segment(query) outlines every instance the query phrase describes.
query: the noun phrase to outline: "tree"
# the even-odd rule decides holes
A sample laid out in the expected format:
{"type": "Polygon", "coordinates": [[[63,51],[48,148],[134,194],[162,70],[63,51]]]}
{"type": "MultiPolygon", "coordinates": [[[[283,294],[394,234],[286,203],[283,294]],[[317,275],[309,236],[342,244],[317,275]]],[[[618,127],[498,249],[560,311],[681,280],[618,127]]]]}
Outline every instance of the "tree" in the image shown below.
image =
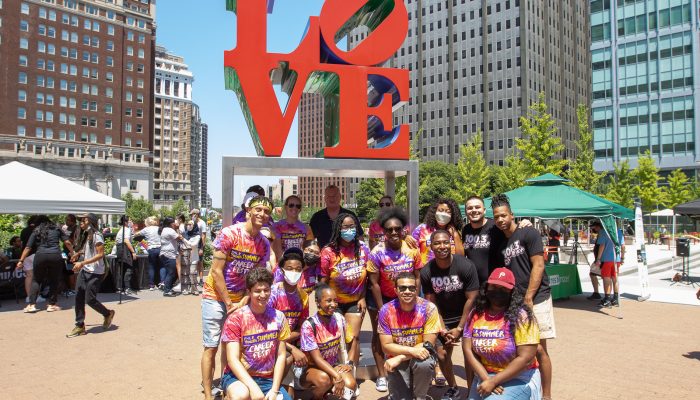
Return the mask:
{"type": "Polygon", "coordinates": [[[426,161],[419,164],[419,197],[418,201],[421,218],[425,215],[427,208],[440,198],[447,198],[458,199],[462,196],[460,187],[458,183],[460,179],[459,173],[455,165],[438,161],[426,161]]]}
{"type": "Polygon", "coordinates": [[[484,159],[482,149],[483,138],[480,131],[462,146],[460,158],[457,165],[458,172],[461,178],[462,196],[458,199],[464,203],[469,196],[476,195],[483,197],[488,196],[491,183],[491,170],[484,159]]]}
{"type": "Polygon", "coordinates": [[[605,197],[609,200],[628,208],[632,208],[634,205],[635,191],[635,173],[630,169],[628,159],[621,162],[614,165],[614,173],[608,186],[608,190],[605,197]]]}
{"type": "Polygon", "coordinates": [[[577,109],[577,113],[579,138],[576,142],[577,150],[577,156],[567,172],[567,178],[571,181],[573,186],[582,190],[593,193],[600,193],[601,182],[606,173],[596,173],[593,167],[595,156],[592,144],[593,140],[593,134],[590,128],[589,121],[589,110],[585,105],[580,104],[577,109]]]}
{"type": "Polygon", "coordinates": [[[189,209],[187,204],[182,199],[178,199],[171,207],[164,206],[158,210],[161,218],[163,218],[167,216],[175,218],[181,214],[188,216],[189,214],[189,209]]]}
{"type": "Polygon", "coordinates": [[[149,201],[141,197],[135,200],[131,193],[126,193],[128,194],[122,196],[122,200],[126,202],[126,215],[133,221],[137,223],[143,223],[147,217],[155,215],[155,210],[153,204],[149,201]]]}
{"type": "Polygon", "coordinates": [[[531,177],[528,171],[526,163],[523,159],[514,155],[508,155],[505,160],[504,166],[491,167],[491,176],[492,188],[491,192],[494,194],[501,194],[525,185],[525,180],[531,177]]]}
{"type": "Polygon", "coordinates": [[[653,158],[652,158],[649,149],[638,159],[638,166],[635,172],[638,184],[636,187],[636,195],[640,198],[643,210],[648,212],[655,210],[657,206],[665,204],[665,193],[658,184],[660,178],[657,167],[653,158]]]}
{"type": "Polygon", "coordinates": [[[527,169],[528,178],[547,173],[560,175],[568,162],[566,159],[556,158],[557,154],[564,150],[565,146],[561,143],[561,139],[556,135],[557,129],[551,115],[547,111],[547,106],[545,102],[544,93],[540,93],[537,101],[530,106],[527,117],[520,117],[520,128],[522,138],[516,138],[516,146],[521,151],[527,169]]]}
{"type": "Polygon", "coordinates": [[[377,209],[377,205],[380,199],[384,194],[384,181],[381,179],[374,178],[372,179],[366,179],[361,181],[356,195],[357,211],[358,217],[362,220],[369,220],[374,218],[377,209]]]}
{"type": "Polygon", "coordinates": [[[665,189],[666,206],[671,208],[689,201],[692,199],[691,187],[688,183],[688,176],[680,169],[676,169],[667,178],[668,185],[665,189]]]}

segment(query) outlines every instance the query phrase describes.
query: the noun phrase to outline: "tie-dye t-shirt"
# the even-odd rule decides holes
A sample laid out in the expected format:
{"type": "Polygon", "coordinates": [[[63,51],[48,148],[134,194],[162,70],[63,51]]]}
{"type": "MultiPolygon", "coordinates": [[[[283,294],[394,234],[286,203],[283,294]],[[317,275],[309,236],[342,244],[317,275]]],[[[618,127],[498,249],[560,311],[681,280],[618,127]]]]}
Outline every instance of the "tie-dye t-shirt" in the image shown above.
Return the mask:
{"type": "MultiPolygon", "coordinates": [[[[225,343],[230,342],[241,342],[241,362],[252,377],[272,378],[279,344],[290,336],[290,330],[289,325],[283,313],[268,306],[263,314],[257,315],[253,313],[249,306],[245,306],[230,315],[225,322],[221,341],[225,343]]],[[[231,368],[227,365],[224,372],[228,372],[231,368]]]]}
{"type": "MultiPolygon", "coordinates": [[[[227,258],[224,266],[223,273],[226,285],[231,301],[238,302],[243,298],[246,291],[245,278],[246,274],[256,267],[265,267],[270,257],[270,246],[268,240],[261,233],[254,236],[249,235],[245,229],[245,224],[237,224],[225,228],[220,231],[213,243],[215,249],[226,254],[227,258]]],[[[203,298],[221,301],[215,289],[214,280],[211,270],[204,284],[203,298]]]]}
{"type": "Polygon", "coordinates": [[[359,259],[355,261],[355,253],[354,246],[347,247],[343,247],[337,252],[330,246],[325,246],[321,252],[321,261],[320,276],[328,278],[329,285],[337,293],[339,304],[345,304],[358,301],[365,294],[365,284],[367,276],[367,263],[369,252],[368,247],[362,242],[360,242],[361,249],[359,259]]]}
{"type": "MultiPolygon", "coordinates": [[[[418,243],[420,252],[422,260],[422,265],[425,265],[435,257],[430,247],[431,242],[430,238],[431,234],[437,229],[428,227],[426,224],[421,224],[413,230],[412,236],[418,243]]],[[[452,254],[456,254],[456,249],[455,244],[453,238],[450,239],[451,245],[451,250],[452,254]]]]}
{"type": "Polygon", "coordinates": [[[412,249],[403,241],[400,250],[393,250],[384,243],[380,243],[374,248],[370,254],[367,267],[368,273],[379,273],[379,283],[382,295],[389,298],[396,298],[397,294],[394,285],[394,280],[397,275],[402,272],[414,272],[422,267],[420,254],[417,249],[412,249]]]}
{"type": "Polygon", "coordinates": [[[284,283],[280,282],[273,285],[271,289],[271,295],[268,304],[275,309],[283,312],[288,322],[291,331],[297,330],[301,322],[308,318],[309,312],[309,305],[308,296],[305,291],[298,289],[293,293],[289,293],[285,290],[284,283]]]}
{"type": "Polygon", "coordinates": [[[281,240],[283,251],[292,248],[297,248],[301,249],[304,241],[306,239],[308,230],[307,226],[302,221],[297,221],[294,223],[290,223],[285,220],[281,220],[272,224],[272,228],[277,240],[281,240]]]}
{"type": "MultiPolygon", "coordinates": [[[[414,309],[410,312],[402,311],[399,299],[396,299],[384,305],[379,312],[378,317],[378,326],[377,330],[380,335],[391,335],[395,344],[412,347],[424,341],[423,334],[437,334],[444,329],[442,321],[440,317],[436,306],[429,301],[419,297],[414,309]]],[[[386,357],[392,357],[388,353],[386,357]]]]}
{"type": "Polygon", "coordinates": [[[300,351],[307,352],[318,349],[324,360],[334,367],[340,364],[342,351],[341,343],[342,329],[345,329],[345,345],[351,343],[354,336],[351,328],[346,322],[344,317],[338,313],[334,313],[333,317],[328,318],[328,323],[324,323],[321,318],[317,314],[312,317],[313,325],[308,319],[304,321],[301,328],[300,345],[300,351]]]}
{"type": "Polygon", "coordinates": [[[380,224],[378,220],[372,220],[369,226],[369,233],[370,237],[372,237],[376,244],[378,244],[384,242],[385,236],[384,231],[380,224]]]}
{"type": "MultiPolygon", "coordinates": [[[[503,371],[516,356],[518,345],[538,344],[540,341],[538,324],[533,320],[528,322],[526,312],[521,310],[514,334],[510,331],[510,327],[504,317],[504,312],[492,317],[485,313],[478,315],[474,312],[470,317],[469,323],[464,332],[464,338],[471,338],[473,352],[489,373],[497,373],[503,371]]],[[[538,368],[536,357],[527,368],[533,369],[538,368]]]]}
{"type": "MultiPolygon", "coordinates": [[[[315,287],[318,282],[318,278],[319,268],[317,265],[312,267],[307,267],[302,271],[302,275],[298,283],[298,287],[303,290],[306,294],[310,294],[314,291],[315,287]]],[[[276,266],[273,269],[274,283],[284,282],[284,273],[282,269],[276,266]]]]}

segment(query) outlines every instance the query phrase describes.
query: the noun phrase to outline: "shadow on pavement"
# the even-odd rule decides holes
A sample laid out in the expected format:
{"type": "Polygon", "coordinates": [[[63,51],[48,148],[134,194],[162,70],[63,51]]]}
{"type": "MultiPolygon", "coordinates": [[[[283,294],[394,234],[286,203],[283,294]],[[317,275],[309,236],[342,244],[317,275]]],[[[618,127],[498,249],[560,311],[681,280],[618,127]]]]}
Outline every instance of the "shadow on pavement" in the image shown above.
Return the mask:
{"type": "Polygon", "coordinates": [[[683,354],[683,357],[690,359],[695,359],[699,361],[700,361],[700,351],[694,351],[683,354]]]}

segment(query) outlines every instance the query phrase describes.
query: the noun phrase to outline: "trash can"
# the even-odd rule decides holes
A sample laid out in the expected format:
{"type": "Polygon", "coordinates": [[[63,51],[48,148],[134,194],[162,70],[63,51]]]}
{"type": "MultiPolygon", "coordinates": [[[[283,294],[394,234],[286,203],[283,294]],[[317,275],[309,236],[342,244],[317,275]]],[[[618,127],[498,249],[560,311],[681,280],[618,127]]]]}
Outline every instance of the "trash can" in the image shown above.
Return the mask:
{"type": "Polygon", "coordinates": [[[676,241],[676,256],[681,257],[689,257],[690,243],[690,239],[684,238],[677,238],[676,241]]]}

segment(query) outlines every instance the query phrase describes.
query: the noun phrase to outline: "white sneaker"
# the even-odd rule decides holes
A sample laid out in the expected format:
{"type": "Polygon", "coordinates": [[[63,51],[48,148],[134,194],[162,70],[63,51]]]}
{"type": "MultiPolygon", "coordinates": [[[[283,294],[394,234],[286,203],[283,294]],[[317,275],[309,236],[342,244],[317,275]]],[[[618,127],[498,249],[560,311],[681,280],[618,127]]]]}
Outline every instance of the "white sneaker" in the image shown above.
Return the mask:
{"type": "Polygon", "coordinates": [[[376,386],[376,390],[379,392],[386,392],[388,389],[388,385],[387,378],[385,377],[378,377],[375,384],[376,386]]]}
{"type": "Polygon", "coordinates": [[[178,291],[179,293],[182,289],[181,288],[181,284],[179,284],[175,286],[170,290],[174,291],[178,291]]]}
{"type": "Polygon", "coordinates": [[[41,296],[41,295],[37,297],[37,299],[36,303],[39,303],[46,302],[46,298],[42,297],[44,296],[41,296]]]}

